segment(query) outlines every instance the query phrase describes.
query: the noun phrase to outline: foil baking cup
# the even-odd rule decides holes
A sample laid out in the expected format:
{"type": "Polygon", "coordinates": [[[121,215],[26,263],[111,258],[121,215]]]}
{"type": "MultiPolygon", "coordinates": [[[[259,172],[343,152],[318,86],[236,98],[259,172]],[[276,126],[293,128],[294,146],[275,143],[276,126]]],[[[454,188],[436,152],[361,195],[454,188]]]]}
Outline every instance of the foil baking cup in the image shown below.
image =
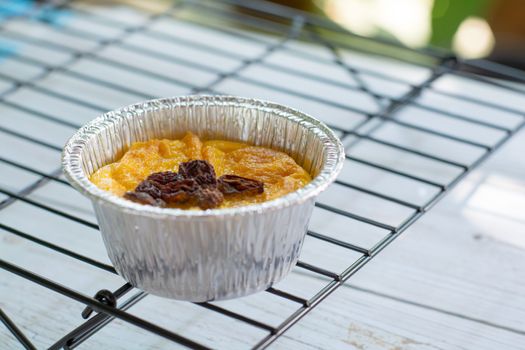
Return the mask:
{"type": "Polygon", "coordinates": [[[62,155],[63,170],[71,185],[91,199],[109,257],[119,275],[136,287],[155,295],[198,302],[238,297],[266,289],[283,278],[294,266],[299,256],[316,196],[335,180],[343,165],[344,150],[340,141],[329,128],[319,121],[297,110],[273,103],[254,99],[225,96],[185,96],[147,101],[106,113],[85,125],[67,142],[62,155]],[[140,205],[100,189],[89,180],[89,176],[102,166],[118,160],[132,143],[157,138],[177,139],[183,137],[188,130],[202,138],[240,141],[285,152],[312,175],[313,180],[303,188],[279,198],[258,204],[232,208],[201,210],[187,210],[140,205]]]}

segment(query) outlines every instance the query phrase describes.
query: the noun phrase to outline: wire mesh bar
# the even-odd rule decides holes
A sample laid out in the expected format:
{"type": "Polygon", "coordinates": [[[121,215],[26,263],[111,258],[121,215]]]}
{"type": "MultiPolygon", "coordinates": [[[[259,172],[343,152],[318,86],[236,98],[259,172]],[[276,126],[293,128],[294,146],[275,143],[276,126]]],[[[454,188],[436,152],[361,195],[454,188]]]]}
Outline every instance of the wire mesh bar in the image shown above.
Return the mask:
{"type": "Polygon", "coordinates": [[[480,125],[499,130],[509,132],[513,130],[496,124],[485,122],[484,121],[472,118],[455,113],[451,113],[446,111],[442,111],[438,109],[413,102],[411,104],[420,108],[430,111],[434,112],[439,113],[439,115],[443,117],[462,120],[474,124],[480,125]]]}
{"type": "Polygon", "coordinates": [[[420,131],[437,136],[469,145],[488,150],[492,147],[486,144],[469,140],[442,132],[437,131],[432,129],[415,125],[391,118],[383,118],[387,122],[396,124],[411,129],[420,131]]]}
{"type": "Polygon", "coordinates": [[[216,305],[208,303],[197,303],[195,304],[207,309],[223,314],[227,316],[246,323],[256,327],[264,329],[272,333],[275,331],[275,328],[269,325],[256,320],[251,319],[245,316],[239,314],[220,307],[216,305]]]}
{"type": "MultiPolygon", "coordinates": [[[[82,124],[75,120],[60,117],[56,112],[34,104],[30,106],[15,98],[21,90],[40,94],[43,99],[55,100],[97,112],[104,112],[113,108],[95,100],[55,89],[44,82],[49,77],[63,76],[99,89],[115,92],[138,99],[154,98],[155,94],[144,87],[107,79],[94,71],[79,69],[74,66],[87,61],[102,65],[112,72],[122,72],[189,92],[224,93],[224,84],[233,82],[303,101],[319,106],[315,114],[323,117],[321,107],[339,111],[348,119],[348,124],[327,120],[327,124],[342,135],[348,152],[363,146],[365,142],[452,169],[450,178],[438,179],[353,153],[346,155],[347,165],[367,167],[391,177],[413,182],[412,193],[420,186],[429,186],[432,190],[428,198],[409,198],[361,183],[356,179],[338,178],[335,186],[355,192],[376,203],[380,201],[406,209],[396,223],[324,200],[317,201],[315,210],[381,230],[381,238],[368,246],[352,242],[351,236],[342,238],[332,232],[309,228],[306,238],[315,244],[327,244],[353,255],[340,271],[311,260],[305,254],[297,264],[297,274],[314,276],[324,284],[307,297],[273,286],[264,293],[264,300],[271,297],[293,304],[293,311],[284,315],[276,325],[216,303],[197,303],[199,308],[263,331],[265,335],[251,345],[255,350],[267,347],[338,288],[429,210],[464,177],[524,126],[525,111],[514,106],[481,99],[462,92],[448,91],[437,84],[443,77],[452,76],[525,97],[524,91],[496,80],[463,70],[466,66],[523,82],[523,73],[488,62],[464,62],[443,51],[433,49],[417,50],[404,48],[389,40],[364,38],[348,32],[319,17],[264,1],[222,0],[218,2],[187,0],[159,12],[142,16],[143,22],[133,25],[115,16],[104,16],[77,5],[74,1],[65,1],[4,19],[0,24],[0,37],[13,42],[58,52],[68,57],[63,63],[51,62],[28,51],[18,52],[0,46],[0,57],[39,70],[38,74],[26,79],[0,72],[0,79],[10,85],[0,93],[0,108],[7,108],[55,126],[74,130],[82,124]],[[349,60],[344,55],[350,50],[362,53],[368,51],[326,36],[330,32],[347,35],[356,39],[409,52],[416,58],[426,57],[428,63],[412,62],[417,67],[428,69],[429,73],[424,79],[416,81],[349,60]],[[460,121],[472,126],[483,127],[502,134],[492,143],[400,118],[397,113],[408,107],[418,108],[451,121],[460,121]],[[213,78],[202,84],[159,72],[103,53],[110,48],[209,74],[213,78]],[[402,133],[409,130],[450,143],[451,150],[446,156],[396,142],[396,138],[376,135],[387,126],[397,126],[402,133]],[[514,123],[506,123],[496,118],[479,118],[467,110],[455,111],[425,103],[420,97],[427,92],[507,113],[514,123]],[[163,31],[161,25],[174,21],[188,28],[202,28],[212,41],[215,36],[249,43],[257,48],[256,53],[236,51],[205,41],[191,40],[177,32],[163,31]],[[302,86],[291,86],[284,83],[288,77],[361,94],[371,99],[377,110],[361,105],[343,96],[332,99],[302,86]],[[137,35],[164,43],[201,52],[232,61],[232,67],[226,68],[212,61],[198,61],[187,55],[154,49],[132,41],[137,35]],[[97,33],[86,27],[55,25],[52,20],[54,8],[69,11],[85,21],[117,29],[116,34],[97,33]],[[302,70],[296,65],[271,59],[280,54],[339,69],[348,79],[302,70]],[[378,90],[368,81],[372,78],[385,83],[396,83],[408,92],[398,95],[378,90]],[[479,153],[468,161],[453,157],[455,144],[475,148],[479,153]],[[13,24],[34,24],[51,33],[49,38],[11,28],[13,24]],[[84,40],[94,45],[85,50],[52,39],[53,34],[65,35],[72,40],[84,40]],[[249,74],[250,69],[262,67],[279,78],[267,81],[249,74]],[[234,12],[224,4],[243,8],[242,12],[234,12]],[[207,17],[207,21],[199,21],[189,13],[207,17]],[[354,123],[349,122],[353,114],[363,118],[354,123]]],[[[98,313],[56,340],[51,349],[72,349],[97,334],[116,318],[174,342],[193,348],[208,348],[200,340],[169,330],[128,312],[129,308],[147,297],[139,291],[115,308],[5,260],[0,260],[0,268],[90,307],[98,313]]],[[[11,204],[18,202],[97,233],[98,226],[71,208],[59,205],[52,205],[32,194],[55,184],[68,191],[73,190],[60,176],[59,170],[45,171],[28,162],[0,152],[0,166],[38,178],[18,189],[0,183],[0,194],[7,196],[0,204],[0,212],[11,209],[11,204]]],[[[0,232],[12,235],[62,256],[82,262],[87,268],[115,275],[115,268],[85,253],[39,236],[39,232],[2,221],[0,232]]],[[[0,126],[0,134],[57,154],[62,149],[48,137],[34,137],[21,122],[0,126]]],[[[35,348],[3,312],[0,317],[25,348],[35,348]]],[[[127,284],[113,292],[118,299],[132,287],[127,284]]]]}
{"type": "Polygon", "coordinates": [[[339,275],[335,273],[319,267],[315,266],[311,264],[300,261],[297,261],[297,266],[302,268],[325,276],[331,278],[335,280],[340,280],[340,276],[339,275]]]}
{"type": "Polygon", "coordinates": [[[59,178],[59,177],[48,174],[33,168],[14,161],[1,157],[0,158],[0,162],[7,164],[12,166],[40,176],[51,180],[62,184],[67,186],[71,185],[66,181],[59,178]]]}
{"type": "Polygon", "coordinates": [[[266,291],[270,293],[278,296],[295,302],[303,305],[307,305],[308,301],[306,299],[298,297],[294,295],[278,289],[271,287],[266,291]]]}
{"type": "MultiPolygon", "coordinates": [[[[225,10],[220,7],[214,6],[213,3],[198,1],[188,0],[186,5],[195,7],[199,11],[212,14],[216,17],[237,22],[242,25],[247,25],[254,28],[279,35],[279,34],[288,30],[290,22],[294,17],[289,17],[285,23],[279,21],[269,20],[262,17],[257,17],[250,14],[242,13],[235,13],[231,11],[225,10]]],[[[302,16],[297,16],[302,18],[302,16]]]]}
{"type": "Polygon", "coordinates": [[[498,63],[485,60],[474,60],[462,63],[467,66],[480,68],[486,71],[495,73],[499,76],[503,76],[504,77],[509,78],[513,81],[525,83],[525,73],[518,69],[498,63]]]}
{"type": "MultiPolygon", "coordinates": [[[[427,89],[428,90],[443,96],[451,97],[456,98],[461,98],[462,100],[488,107],[505,111],[519,115],[523,115],[523,111],[504,105],[494,103],[488,100],[483,100],[462,94],[460,92],[456,93],[453,93],[441,90],[432,86],[428,86],[427,89]]],[[[432,108],[427,106],[426,106],[428,108],[432,108]]],[[[417,105],[416,103],[413,104],[417,105]]]]}
{"type": "Polygon", "coordinates": [[[333,212],[337,214],[351,218],[377,227],[389,230],[393,230],[397,229],[393,226],[365,217],[339,209],[323,203],[317,202],[315,205],[320,208],[333,212]]]}
{"type": "Polygon", "coordinates": [[[77,253],[46,241],[6,225],[0,223],[0,229],[7,231],[15,235],[31,241],[38,244],[63,254],[91,265],[96,267],[107,271],[112,273],[116,273],[115,269],[111,266],[107,264],[102,263],[91,258],[77,253]]]}
{"type": "MultiPolygon", "coordinates": [[[[48,182],[50,178],[58,175],[62,170],[58,169],[53,172],[47,176],[43,177],[16,193],[9,191],[0,189],[0,192],[9,197],[1,202],[0,203],[0,210],[4,209],[15,202],[16,200],[21,199],[25,200],[24,196],[28,195],[37,189],[43,186],[48,182]]],[[[49,208],[42,204],[42,208],[49,208]]],[[[28,203],[33,203],[33,201],[27,200],[28,203]]],[[[34,205],[38,206],[38,203],[34,205]]]]}
{"type": "Polygon", "coordinates": [[[1,132],[15,136],[19,138],[39,145],[56,151],[61,151],[61,147],[56,146],[47,142],[39,140],[15,131],[2,127],[0,127],[0,132],[1,132]]]}
{"type": "Polygon", "coordinates": [[[73,221],[93,229],[98,230],[98,225],[88,221],[67,213],[56,209],[49,206],[27,198],[23,195],[19,194],[0,188],[0,192],[10,197],[29,204],[49,212],[65,218],[73,221]]]}
{"type": "Polygon", "coordinates": [[[149,322],[132,315],[121,310],[110,307],[94,299],[81,294],[55,282],[51,281],[5,261],[0,259],[0,267],[6,270],[63,295],[67,296],[88,306],[95,310],[118,318],[128,322],[134,325],[151,331],[160,336],[195,349],[209,349],[206,347],[149,322]]]}
{"type": "Polygon", "coordinates": [[[36,348],[31,342],[24,334],[16,325],[7,315],[0,307],[0,320],[20,343],[25,349],[30,350],[36,350],[36,348]]]}
{"type": "Polygon", "coordinates": [[[346,182],[340,180],[336,180],[335,183],[339,184],[346,187],[354,189],[361,192],[369,194],[373,196],[377,197],[396,203],[416,210],[420,210],[421,208],[419,205],[408,202],[391,196],[380,193],[376,191],[371,190],[346,182]]]}
{"type": "Polygon", "coordinates": [[[356,136],[361,139],[365,139],[376,143],[384,145],[401,150],[405,152],[410,153],[430,159],[443,163],[465,169],[467,169],[469,165],[464,164],[451,160],[414,149],[400,145],[365,134],[363,134],[353,131],[346,132],[351,135],[356,136]]]}
{"type": "Polygon", "coordinates": [[[370,254],[369,250],[350,243],[349,243],[324,235],[308,230],[307,235],[326,241],[355,251],[363,254],[368,255],[370,254]]]}
{"type": "MultiPolygon", "coordinates": [[[[61,339],[50,347],[49,350],[58,350],[62,348],[69,349],[73,349],[81,344],[98,331],[116,318],[107,315],[103,313],[99,313],[66,335],[61,339]]],[[[147,294],[143,292],[137,292],[134,296],[127,300],[119,306],[119,310],[125,311],[147,296],[147,294]]]]}
{"type": "Polygon", "coordinates": [[[437,187],[445,190],[446,186],[442,184],[411,174],[401,171],[396,170],[385,166],[352,156],[347,154],[345,157],[349,160],[370,166],[376,168],[404,177],[437,187]]]}
{"type": "Polygon", "coordinates": [[[57,118],[53,116],[34,109],[29,108],[13,102],[5,100],[0,98],[1,104],[14,108],[32,115],[36,115],[40,118],[48,120],[74,129],[78,129],[81,125],[79,124],[73,123],[57,118]]]}

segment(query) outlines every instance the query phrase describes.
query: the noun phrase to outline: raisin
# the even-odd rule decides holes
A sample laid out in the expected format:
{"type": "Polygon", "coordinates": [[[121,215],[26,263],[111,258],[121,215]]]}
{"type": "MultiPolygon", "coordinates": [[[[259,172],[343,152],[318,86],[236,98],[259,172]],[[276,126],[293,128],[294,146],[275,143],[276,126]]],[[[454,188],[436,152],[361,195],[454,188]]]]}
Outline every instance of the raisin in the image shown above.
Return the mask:
{"type": "Polygon", "coordinates": [[[210,209],[218,207],[222,203],[224,199],[223,195],[218,189],[210,188],[203,188],[196,193],[197,202],[198,206],[202,209],[210,209]]]}
{"type": "Polygon", "coordinates": [[[152,196],[147,193],[143,192],[126,192],[123,197],[134,202],[145,205],[150,205],[158,207],[165,207],[166,203],[161,199],[157,198],[153,198],[152,196]]]}
{"type": "Polygon", "coordinates": [[[184,204],[197,205],[202,209],[209,209],[219,207],[224,199],[224,195],[241,193],[254,194],[252,195],[264,193],[264,186],[263,182],[234,175],[224,175],[217,179],[215,171],[213,167],[208,161],[202,160],[193,160],[179,164],[179,173],[169,171],[154,173],[150,175],[136,187],[135,192],[126,192],[124,198],[131,200],[138,203],[164,207],[168,204],[184,204]]]}
{"type": "Polygon", "coordinates": [[[241,193],[254,194],[260,194],[264,192],[264,186],[263,182],[234,175],[222,175],[218,180],[218,187],[221,192],[226,195],[231,194],[241,193]]]}
{"type": "Polygon", "coordinates": [[[150,195],[151,197],[156,198],[161,198],[162,191],[159,185],[152,181],[147,180],[143,180],[135,189],[135,192],[146,193],[150,195]]]}
{"type": "Polygon", "coordinates": [[[208,161],[202,160],[192,160],[192,161],[181,163],[179,166],[179,174],[186,178],[191,178],[196,180],[198,184],[204,187],[216,187],[217,185],[216,173],[212,165],[208,161]]]}
{"type": "Polygon", "coordinates": [[[164,171],[166,172],[162,172],[152,173],[152,174],[148,176],[146,180],[151,181],[157,183],[161,185],[165,185],[171,182],[174,182],[182,179],[183,178],[180,174],[170,171],[164,171]]]}
{"type": "Polygon", "coordinates": [[[162,187],[162,199],[169,203],[182,203],[187,202],[195,198],[195,192],[199,191],[199,186],[197,182],[193,179],[184,179],[169,183],[162,187]]]}

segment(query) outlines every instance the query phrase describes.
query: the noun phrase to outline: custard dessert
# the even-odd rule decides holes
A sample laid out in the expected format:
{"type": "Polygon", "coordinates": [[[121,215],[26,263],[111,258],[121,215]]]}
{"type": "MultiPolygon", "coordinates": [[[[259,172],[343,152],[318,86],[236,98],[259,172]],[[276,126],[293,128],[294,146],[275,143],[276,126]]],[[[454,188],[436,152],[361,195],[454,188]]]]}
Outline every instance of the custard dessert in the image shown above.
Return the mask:
{"type": "Polygon", "coordinates": [[[91,175],[90,180],[101,189],[141,204],[184,209],[206,209],[235,207],[259,203],[277,198],[301,188],[311,181],[311,176],[287,154],[264,147],[252,146],[246,143],[218,140],[202,140],[194,134],[188,132],[181,140],[156,139],[134,143],[119,161],[104,166],[91,175]]]}

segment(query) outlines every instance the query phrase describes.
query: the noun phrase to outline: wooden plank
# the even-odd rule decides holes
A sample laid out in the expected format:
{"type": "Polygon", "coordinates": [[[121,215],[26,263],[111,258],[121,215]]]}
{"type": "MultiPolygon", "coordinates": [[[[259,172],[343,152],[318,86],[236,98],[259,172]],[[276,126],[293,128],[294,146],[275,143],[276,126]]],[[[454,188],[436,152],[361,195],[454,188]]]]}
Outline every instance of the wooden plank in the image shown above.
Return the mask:
{"type": "Polygon", "coordinates": [[[309,350],[332,349],[367,349],[452,350],[476,349],[480,350],[501,349],[523,349],[525,337],[514,333],[436,312],[343,287],[337,291],[284,336],[276,341],[270,349],[305,349],[309,350]]]}
{"type": "Polygon", "coordinates": [[[492,159],[468,177],[428,214],[418,222],[367,266],[352,278],[349,285],[336,292],[295,326],[284,338],[275,343],[275,349],[295,348],[318,349],[331,348],[390,349],[525,349],[525,284],[523,280],[525,269],[525,213],[525,184],[523,178],[525,162],[516,162],[525,146],[525,132],[521,132],[492,159]]]}

